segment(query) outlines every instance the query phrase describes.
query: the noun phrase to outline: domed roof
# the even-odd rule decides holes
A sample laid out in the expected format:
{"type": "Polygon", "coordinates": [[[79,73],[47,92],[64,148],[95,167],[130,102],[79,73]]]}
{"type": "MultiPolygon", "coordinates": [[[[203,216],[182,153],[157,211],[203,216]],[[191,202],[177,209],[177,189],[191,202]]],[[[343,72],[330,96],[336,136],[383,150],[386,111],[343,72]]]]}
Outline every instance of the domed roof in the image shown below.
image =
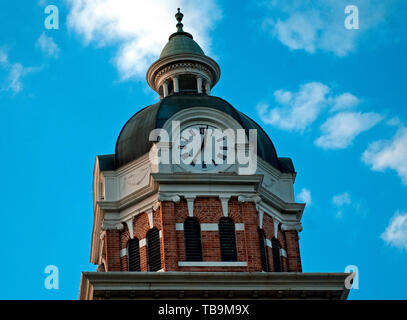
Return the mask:
{"type": "Polygon", "coordinates": [[[181,13],[178,7],[178,11],[175,15],[178,22],[176,26],[177,28],[177,32],[173,33],[169,38],[168,42],[163,49],[160,55],[159,59],[173,55],[186,53],[190,53],[202,55],[205,55],[203,51],[197,43],[193,39],[192,35],[188,32],[184,32],[183,27],[182,20],[184,15],[181,13]]]}
{"type": "Polygon", "coordinates": [[[150,151],[152,143],[149,139],[150,132],[154,129],[163,127],[164,123],[176,113],[191,107],[205,107],[217,110],[225,113],[232,117],[248,132],[249,129],[257,129],[257,150],[258,156],[282,172],[295,172],[291,159],[287,158],[278,158],[276,151],[272,142],[268,136],[258,124],[247,116],[237,110],[226,101],[218,97],[201,94],[185,94],[179,93],[168,96],[157,103],[149,106],[136,113],[124,126],[116,142],[115,155],[115,167],[118,168],[136,159],[150,151]]]}
{"type": "Polygon", "coordinates": [[[184,53],[190,53],[204,55],[203,51],[200,47],[193,39],[191,35],[185,32],[177,32],[170,37],[168,42],[163,49],[161,53],[159,58],[161,59],[168,56],[184,53]]]}

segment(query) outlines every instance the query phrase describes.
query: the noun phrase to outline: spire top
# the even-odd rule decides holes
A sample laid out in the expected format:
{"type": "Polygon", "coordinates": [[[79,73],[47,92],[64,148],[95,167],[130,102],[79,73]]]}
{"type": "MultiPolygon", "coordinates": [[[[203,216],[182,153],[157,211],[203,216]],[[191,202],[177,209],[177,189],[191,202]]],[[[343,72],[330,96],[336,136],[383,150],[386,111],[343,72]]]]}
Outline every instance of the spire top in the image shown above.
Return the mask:
{"type": "Polygon", "coordinates": [[[178,22],[176,26],[177,28],[177,32],[184,32],[183,29],[183,24],[181,22],[183,18],[184,15],[180,12],[180,8],[176,9],[179,11],[175,14],[175,17],[178,22]]]}

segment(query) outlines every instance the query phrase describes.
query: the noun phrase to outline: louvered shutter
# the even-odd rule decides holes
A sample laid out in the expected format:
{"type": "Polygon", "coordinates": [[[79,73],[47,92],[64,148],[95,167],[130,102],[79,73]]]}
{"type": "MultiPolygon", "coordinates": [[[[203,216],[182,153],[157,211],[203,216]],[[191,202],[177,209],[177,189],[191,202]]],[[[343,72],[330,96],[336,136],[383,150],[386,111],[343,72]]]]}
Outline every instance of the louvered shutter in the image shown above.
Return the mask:
{"type": "Polygon", "coordinates": [[[148,261],[149,271],[153,272],[161,269],[161,256],[160,245],[159,230],[155,228],[152,228],[147,234],[147,241],[148,261]]]}
{"type": "Polygon", "coordinates": [[[184,233],[186,253],[186,261],[202,261],[202,254],[201,233],[200,224],[198,220],[194,218],[187,218],[184,223],[184,233]]]}
{"type": "Polygon", "coordinates": [[[220,241],[221,257],[222,261],[237,261],[237,251],[236,247],[235,228],[234,222],[229,218],[221,218],[219,222],[219,235],[220,241]]]}
{"type": "Polygon", "coordinates": [[[281,247],[279,241],[275,238],[273,238],[272,241],[272,249],[273,259],[274,271],[276,272],[280,272],[282,271],[282,267],[280,251],[281,247]]]}
{"type": "Polygon", "coordinates": [[[266,242],[266,238],[265,234],[263,230],[259,228],[258,231],[259,236],[260,252],[261,257],[262,271],[268,272],[269,271],[268,260],[267,249],[266,242]]]}
{"type": "Polygon", "coordinates": [[[141,271],[140,266],[140,257],[139,240],[136,238],[129,240],[128,249],[128,270],[131,271],[141,271]]]}

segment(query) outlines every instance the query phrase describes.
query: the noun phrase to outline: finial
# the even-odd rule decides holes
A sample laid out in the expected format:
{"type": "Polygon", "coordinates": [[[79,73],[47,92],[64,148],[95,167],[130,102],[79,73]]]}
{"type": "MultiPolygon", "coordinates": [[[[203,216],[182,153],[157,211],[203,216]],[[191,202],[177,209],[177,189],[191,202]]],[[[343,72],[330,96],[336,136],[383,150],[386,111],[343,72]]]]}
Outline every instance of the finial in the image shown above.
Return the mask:
{"type": "Polygon", "coordinates": [[[180,8],[177,8],[178,12],[175,15],[176,19],[178,22],[176,26],[177,28],[177,32],[184,32],[183,29],[183,24],[181,22],[183,18],[184,15],[180,12],[180,8]]]}

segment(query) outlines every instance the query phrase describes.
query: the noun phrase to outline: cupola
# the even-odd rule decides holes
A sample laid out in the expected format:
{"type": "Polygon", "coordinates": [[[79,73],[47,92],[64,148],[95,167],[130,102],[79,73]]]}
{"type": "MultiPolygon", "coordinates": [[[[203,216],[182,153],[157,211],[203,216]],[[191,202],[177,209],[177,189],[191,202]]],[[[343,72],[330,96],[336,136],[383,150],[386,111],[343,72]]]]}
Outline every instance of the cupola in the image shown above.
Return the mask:
{"type": "Polygon", "coordinates": [[[178,7],[178,11],[175,15],[177,22],[177,31],[170,36],[168,41],[161,53],[159,59],[152,64],[147,72],[147,81],[150,87],[160,95],[160,99],[175,93],[192,94],[203,94],[210,95],[211,88],[216,84],[220,76],[220,69],[216,61],[205,55],[203,51],[198,44],[193,40],[193,36],[189,33],[184,31],[182,21],[183,15],[178,7]]]}

